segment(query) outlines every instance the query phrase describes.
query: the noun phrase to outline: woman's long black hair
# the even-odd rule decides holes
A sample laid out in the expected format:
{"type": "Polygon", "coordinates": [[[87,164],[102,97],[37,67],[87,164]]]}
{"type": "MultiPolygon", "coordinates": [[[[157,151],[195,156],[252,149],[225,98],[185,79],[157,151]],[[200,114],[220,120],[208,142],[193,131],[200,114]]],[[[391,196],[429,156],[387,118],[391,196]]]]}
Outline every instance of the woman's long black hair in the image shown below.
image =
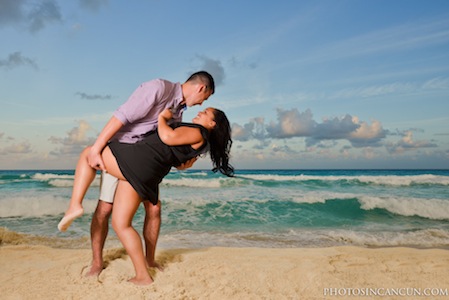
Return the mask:
{"type": "Polygon", "coordinates": [[[223,111],[214,108],[214,117],[216,125],[210,133],[210,156],[214,167],[211,171],[215,172],[219,171],[223,174],[230,177],[234,176],[234,170],[233,166],[229,164],[230,155],[230,151],[232,144],[231,133],[231,129],[230,124],[226,116],[223,111]]]}

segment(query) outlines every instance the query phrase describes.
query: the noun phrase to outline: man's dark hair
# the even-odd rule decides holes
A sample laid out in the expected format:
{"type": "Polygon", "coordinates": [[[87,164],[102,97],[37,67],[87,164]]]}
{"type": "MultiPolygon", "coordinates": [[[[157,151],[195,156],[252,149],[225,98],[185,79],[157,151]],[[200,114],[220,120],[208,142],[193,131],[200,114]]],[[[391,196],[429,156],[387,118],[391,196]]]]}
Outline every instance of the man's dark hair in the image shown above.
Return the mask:
{"type": "Polygon", "coordinates": [[[204,84],[205,84],[206,88],[211,90],[211,94],[214,94],[215,89],[215,85],[213,77],[207,72],[205,71],[199,71],[195,73],[194,73],[188,78],[186,82],[191,81],[200,82],[204,84]]]}

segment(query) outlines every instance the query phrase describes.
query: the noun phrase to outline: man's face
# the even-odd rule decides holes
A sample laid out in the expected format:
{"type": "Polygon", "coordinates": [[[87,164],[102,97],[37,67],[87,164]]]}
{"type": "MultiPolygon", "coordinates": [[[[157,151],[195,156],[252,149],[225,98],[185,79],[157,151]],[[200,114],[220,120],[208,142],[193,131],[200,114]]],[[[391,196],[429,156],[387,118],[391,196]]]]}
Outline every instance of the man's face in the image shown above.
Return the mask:
{"type": "Polygon", "coordinates": [[[186,102],[187,106],[202,105],[202,103],[208,99],[211,95],[211,90],[207,88],[203,85],[198,84],[197,88],[194,91],[189,99],[186,99],[186,102]]]}

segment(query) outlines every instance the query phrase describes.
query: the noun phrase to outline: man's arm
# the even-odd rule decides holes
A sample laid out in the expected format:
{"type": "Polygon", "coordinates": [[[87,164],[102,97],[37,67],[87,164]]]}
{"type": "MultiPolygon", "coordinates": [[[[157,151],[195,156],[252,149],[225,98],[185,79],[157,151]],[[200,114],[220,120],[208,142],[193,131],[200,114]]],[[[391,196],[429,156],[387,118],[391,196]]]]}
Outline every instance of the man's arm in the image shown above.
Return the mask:
{"type": "Polygon", "coordinates": [[[102,130],[93,146],[92,146],[89,154],[87,158],[89,165],[93,168],[100,170],[105,170],[104,164],[101,155],[101,153],[107,144],[110,139],[119,131],[123,124],[120,120],[113,116],[108,122],[102,130]]]}
{"type": "Polygon", "coordinates": [[[193,158],[178,166],[175,167],[179,170],[185,170],[191,168],[195,162],[196,162],[198,158],[196,157],[193,158]]]}

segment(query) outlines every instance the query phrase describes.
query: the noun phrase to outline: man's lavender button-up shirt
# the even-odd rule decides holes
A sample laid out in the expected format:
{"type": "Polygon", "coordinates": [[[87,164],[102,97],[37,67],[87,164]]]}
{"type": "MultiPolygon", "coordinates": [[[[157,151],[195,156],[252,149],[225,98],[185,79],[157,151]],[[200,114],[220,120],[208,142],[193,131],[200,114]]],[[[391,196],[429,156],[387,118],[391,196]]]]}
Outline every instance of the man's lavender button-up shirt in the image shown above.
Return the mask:
{"type": "MultiPolygon", "coordinates": [[[[116,133],[113,139],[126,143],[134,143],[142,139],[144,134],[157,128],[158,115],[166,108],[178,108],[183,100],[182,89],[180,83],[175,83],[161,79],[156,79],[141,84],[131,95],[127,101],[123,104],[114,112],[114,116],[125,125],[116,133]]],[[[182,118],[183,109],[177,109],[173,117],[174,121],[180,122],[182,118]]]]}

